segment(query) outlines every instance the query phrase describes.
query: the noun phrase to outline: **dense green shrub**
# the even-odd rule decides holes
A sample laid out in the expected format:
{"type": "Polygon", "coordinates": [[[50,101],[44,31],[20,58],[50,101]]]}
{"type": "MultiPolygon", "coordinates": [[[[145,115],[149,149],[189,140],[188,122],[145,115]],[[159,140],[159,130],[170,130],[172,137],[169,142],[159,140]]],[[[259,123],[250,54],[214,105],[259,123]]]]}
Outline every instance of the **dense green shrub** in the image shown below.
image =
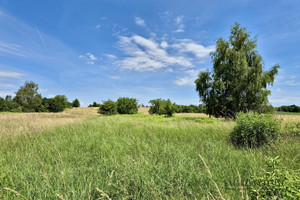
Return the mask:
{"type": "Polygon", "coordinates": [[[150,107],[149,112],[150,114],[154,114],[163,115],[171,117],[175,113],[177,108],[178,108],[175,103],[173,105],[172,102],[171,103],[170,99],[166,100],[162,99],[157,99],[153,100],[150,100],[149,103],[151,104],[150,107]]]}
{"type": "Polygon", "coordinates": [[[136,114],[138,111],[138,103],[136,99],[134,98],[122,97],[122,98],[120,97],[117,101],[117,112],[120,114],[136,114]]]}
{"type": "Polygon", "coordinates": [[[98,102],[93,102],[93,104],[91,104],[87,107],[100,107],[101,104],[96,103],[98,102]]]}
{"type": "Polygon", "coordinates": [[[150,106],[149,113],[151,114],[155,114],[162,115],[166,112],[165,111],[166,100],[162,99],[153,99],[155,100],[150,100],[149,103],[151,104],[150,106]]]}
{"type": "Polygon", "coordinates": [[[165,115],[169,117],[172,117],[175,112],[174,106],[170,100],[169,98],[166,102],[165,109],[165,115]]]}
{"type": "Polygon", "coordinates": [[[300,175],[299,171],[288,170],[282,166],[280,159],[277,157],[273,159],[271,158],[267,158],[266,163],[267,167],[265,171],[264,169],[262,176],[254,175],[249,183],[249,189],[250,198],[253,199],[299,199],[300,195],[300,175]]]}
{"type": "Polygon", "coordinates": [[[72,107],[80,107],[80,103],[78,99],[75,99],[72,103],[72,107]]]}
{"type": "Polygon", "coordinates": [[[236,124],[233,130],[230,135],[232,143],[237,146],[245,146],[250,148],[254,147],[258,147],[263,145],[268,144],[276,140],[280,131],[280,124],[278,120],[274,118],[274,115],[268,114],[261,114],[255,113],[249,112],[251,113],[238,113],[236,120],[236,124]]]}
{"type": "Polygon", "coordinates": [[[98,113],[99,112],[100,114],[107,115],[112,115],[117,114],[117,103],[111,100],[106,100],[108,101],[105,101],[100,105],[98,113]]]}

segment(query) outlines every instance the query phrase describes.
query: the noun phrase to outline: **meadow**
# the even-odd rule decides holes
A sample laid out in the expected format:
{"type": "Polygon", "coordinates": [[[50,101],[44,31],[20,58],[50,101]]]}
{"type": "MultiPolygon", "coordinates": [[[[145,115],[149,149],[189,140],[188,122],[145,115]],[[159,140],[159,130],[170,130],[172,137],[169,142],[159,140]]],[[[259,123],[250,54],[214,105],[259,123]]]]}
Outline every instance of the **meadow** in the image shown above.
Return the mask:
{"type": "MultiPolygon", "coordinates": [[[[283,135],[279,141],[272,145],[266,147],[249,150],[236,148],[230,142],[229,135],[236,122],[222,119],[209,118],[203,114],[178,114],[174,117],[169,117],[149,115],[146,108],[140,109],[139,114],[129,115],[102,116],[98,114],[96,108],[73,108],[61,113],[26,113],[22,114],[6,113],[0,115],[0,199],[131,199],[247,199],[248,188],[245,182],[249,181],[254,174],[261,174],[265,166],[265,158],[279,156],[284,166],[290,170],[300,170],[300,141],[298,136],[283,135]]],[[[286,116],[280,115],[284,123],[299,122],[300,116],[286,116]]]]}

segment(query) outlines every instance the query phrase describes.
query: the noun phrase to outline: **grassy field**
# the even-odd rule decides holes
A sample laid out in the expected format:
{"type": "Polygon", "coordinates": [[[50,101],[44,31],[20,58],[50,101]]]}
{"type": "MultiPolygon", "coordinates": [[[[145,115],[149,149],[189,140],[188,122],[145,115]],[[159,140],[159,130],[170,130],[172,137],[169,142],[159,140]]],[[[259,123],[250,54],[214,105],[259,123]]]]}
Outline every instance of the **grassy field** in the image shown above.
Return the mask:
{"type": "Polygon", "coordinates": [[[277,112],[277,115],[300,115],[300,112],[277,112]]]}
{"type": "Polygon", "coordinates": [[[0,160],[0,199],[126,199],[246,199],[247,188],[239,183],[239,175],[242,182],[249,180],[253,174],[261,174],[266,156],[274,157],[279,156],[287,168],[296,170],[300,168],[300,142],[299,137],[285,137],[277,143],[269,147],[251,150],[235,149],[229,141],[229,134],[235,122],[219,119],[209,118],[202,114],[179,114],[171,118],[148,115],[146,109],[140,110],[141,114],[133,115],[99,116],[94,108],[82,108],[55,114],[46,113],[16,114],[7,114],[1,115],[0,160]]]}

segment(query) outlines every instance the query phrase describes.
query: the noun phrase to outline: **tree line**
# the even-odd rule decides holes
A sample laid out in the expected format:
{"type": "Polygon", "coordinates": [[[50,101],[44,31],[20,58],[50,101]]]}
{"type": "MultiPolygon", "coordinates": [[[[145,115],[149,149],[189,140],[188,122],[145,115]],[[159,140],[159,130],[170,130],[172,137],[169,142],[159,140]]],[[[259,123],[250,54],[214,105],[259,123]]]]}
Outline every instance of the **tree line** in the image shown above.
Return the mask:
{"type": "Polygon", "coordinates": [[[42,98],[41,94],[38,93],[38,85],[32,81],[26,81],[24,85],[20,87],[16,93],[15,97],[8,95],[4,98],[0,97],[0,112],[60,112],[67,108],[80,107],[80,103],[78,99],[76,99],[70,103],[65,95],[57,95],[52,98],[45,98],[47,97],[42,98]]]}
{"type": "Polygon", "coordinates": [[[295,105],[291,105],[287,106],[281,106],[276,108],[277,111],[280,112],[300,112],[300,107],[295,105]]]}

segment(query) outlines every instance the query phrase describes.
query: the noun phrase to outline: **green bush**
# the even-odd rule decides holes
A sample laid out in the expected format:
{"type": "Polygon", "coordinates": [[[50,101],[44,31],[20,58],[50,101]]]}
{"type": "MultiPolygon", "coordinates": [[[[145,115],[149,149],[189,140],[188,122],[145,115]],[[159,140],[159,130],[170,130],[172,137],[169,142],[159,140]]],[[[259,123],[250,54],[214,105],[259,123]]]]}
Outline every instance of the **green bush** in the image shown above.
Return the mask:
{"type": "Polygon", "coordinates": [[[169,100],[160,99],[156,99],[154,100],[150,100],[149,102],[151,105],[149,111],[150,114],[154,114],[163,115],[171,117],[175,112],[177,108],[176,104],[172,104],[172,102],[168,99],[169,100]]]}
{"type": "Polygon", "coordinates": [[[149,103],[151,104],[150,106],[149,113],[151,114],[155,114],[162,115],[166,112],[165,111],[166,100],[162,99],[153,99],[155,100],[150,100],[149,103]]]}
{"type": "Polygon", "coordinates": [[[268,114],[260,114],[250,112],[252,113],[238,113],[236,120],[236,124],[233,130],[230,134],[231,140],[234,145],[239,147],[246,146],[250,148],[255,147],[259,147],[265,144],[268,144],[276,140],[280,131],[280,124],[278,120],[274,118],[274,115],[268,114]]]}
{"type": "Polygon", "coordinates": [[[100,114],[107,115],[113,115],[117,114],[117,103],[111,100],[106,100],[108,101],[105,101],[100,105],[98,113],[99,112],[100,114]]]}
{"type": "Polygon", "coordinates": [[[120,114],[136,114],[138,111],[138,103],[136,99],[134,98],[129,98],[125,97],[121,98],[121,96],[117,101],[117,112],[120,114]]]}
{"type": "Polygon", "coordinates": [[[165,115],[169,117],[172,117],[175,112],[174,106],[170,100],[169,98],[166,102],[165,109],[165,115]]]}
{"type": "Polygon", "coordinates": [[[289,170],[283,167],[279,158],[277,157],[273,159],[268,157],[266,161],[267,169],[263,170],[263,174],[260,176],[254,175],[249,183],[249,190],[250,198],[253,199],[299,199],[300,195],[300,175],[299,171],[295,171],[289,170]]]}
{"type": "Polygon", "coordinates": [[[72,103],[72,107],[80,107],[80,103],[78,99],[75,99],[72,103]]]}

